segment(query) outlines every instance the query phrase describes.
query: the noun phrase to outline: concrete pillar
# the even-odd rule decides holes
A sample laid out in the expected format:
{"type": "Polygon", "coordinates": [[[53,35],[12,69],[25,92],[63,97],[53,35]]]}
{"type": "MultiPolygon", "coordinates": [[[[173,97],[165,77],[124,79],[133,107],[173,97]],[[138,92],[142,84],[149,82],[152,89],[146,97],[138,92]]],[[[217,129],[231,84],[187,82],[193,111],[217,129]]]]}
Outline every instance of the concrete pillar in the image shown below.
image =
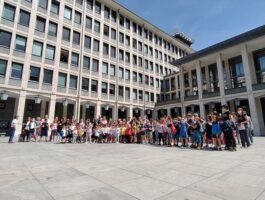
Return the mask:
{"type": "Polygon", "coordinates": [[[207,92],[210,92],[210,80],[209,69],[208,65],[205,66],[205,70],[206,84],[207,92]]]}
{"type": "Polygon", "coordinates": [[[261,134],[260,124],[259,123],[258,112],[256,104],[256,100],[253,94],[249,94],[248,97],[249,106],[250,110],[250,113],[253,124],[254,129],[254,133],[256,136],[260,136],[261,134]]]}
{"type": "Polygon", "coordinates": [[[19,116],[18,117],[18,125],[15,135],[16,137],[21,134],[22,130],[22,129],[24,114],[26,99],[26,91],[21,91],[17,100],[15,101],[18,102],[17,107],[17,109],[15,111],[15,115],[19,116]]]}
{"type": "Polygon", "coordinates": [[[252,90],[252,86],[253,80],[252,82],[252,77],[251,75],[253,70],[250,70],[250,65],[248,57],[247,48],[245,44],[244,44],[242,45],[241,46],[241,53],[243,66],[244,70],[246,85],[248,93],[249,92],[253,91],[252,90]]]}
{"type": "Polygon", "coordinates": [[[258,122],[260,126],[261,134],[259,135],[265,136],[265,131],[264,120],[263,116],[261,103],[260,98],[256,98],[255,100],[257,113],[258,118],[258,122]]]}
{"type": "Polygon", "coordinates": [[[200,116],[205,119],[206,117],[205,111],[205,107],[203,101],[201,101],[199,102],[200,112],[200,116]]]}
{"type": "Polygon", "coordinates": [[[67,106],[63,106],[63,118],[66,118],[67,116],[67,106]]]}
{"type": "Polygon", "coordinates": [[[171,108],[166,108],[167,110],[167,116],[170,116],[171,114],[171,108]]]}
{"type": "Polygon", "coordinates": [[[226,60],[224,61],[225,67],[226,76],[227,88],[231,89],[230,88],[232,87],[231,82],[231,76],[229,64],[228,60],[226,60]]]}
{"type": "Polygon", "coordinates": [[[97,102],[95,109],[95,118],[96,118],[100,117],[98,116],[101,115],[101,106],[100,102],[97,102]]]}
{"type": "Polygon", "coordinates": [[[45,113],[46,107],[46,102],[47,101],[43,100],[41,102],[41,108],[40,117],[43,118],[44,118],[44,116],[48,113],[45,113]]]}
{"type": "Polygon", "coordinates": [[[221,54],[218,54],[217,61],[216,59],[217,66],[218,76],[220,91],[220,95],[222,99],[225,95],[224,88],[224,74],[223,70],[222,61],[221,54]]]}
{"type": "Polygon", "coordinates": [[[55,116],[54,117],[55,113],[56,101],[56,95],[51,95],[49,104],[48,115],[50,122],[53,121],[53,120],[55,116]]]}
{"type": "Polygon", "coordinates": [[[80,99],[79,98],[75,101],[74,108],[74,117],[79,123],[80,119],[80,108],[81,110],[80,105],[80,99]]]}
{"type": "Polygon", "coordinates": [[[196,70],[197,78],[198,96],[200,101],[202,98],[202,92],[203,94],[202,87],[202,82],[201,69],[201,65],[199,60],[196,64],[196,70]]]}
{"type": "Polygon", "coordinates": [[[82,119],[85,120],[86,120],[86,106],[84,104],[82,107],[82,119]]]}
{"type": "Polygon", "coordinates": [[[118,119],[118,108],[115,104],[112,108],[112,119],[114,120],[118,119]]]}
{"type": "Polygon", "coordinates": [[[131,104],[128,110],[127,117],[131,117],[132,119],[133,115],[133,106],[131,104]]]}
{"type": "Polygon", "coordinates": [[[235,112],[236,112],[236,110],[235,106],[234,101],[230,101],[230,111],[235,112]]]}

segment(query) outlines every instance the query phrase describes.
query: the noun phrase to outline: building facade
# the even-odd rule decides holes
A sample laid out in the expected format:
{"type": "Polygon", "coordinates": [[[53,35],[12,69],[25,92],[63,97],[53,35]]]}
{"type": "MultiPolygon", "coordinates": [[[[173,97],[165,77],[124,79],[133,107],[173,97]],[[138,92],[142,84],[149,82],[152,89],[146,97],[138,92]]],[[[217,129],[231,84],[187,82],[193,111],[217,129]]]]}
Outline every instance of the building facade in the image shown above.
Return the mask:
{"type": "Polygon", "coordinates": [[[169,35],[114,1],[104,0],[63,0],[59,1],[51,0],[1,0],[0,6],[0,92],[2,100],[0,102],[0,120],[11,120],[14,115],[19,115],[19,125],[29,116],[38,117],[48,114],[51,120],[56,116],[61,117],[91,119],[102,114],[110,118],[122,118],[135,115],[156,115],[153,111],[156,101],[160,99],[161,85],[164,76],[178,70],[171,62],[193,52],[190,47],[191,41],[180,34],[173,36],[169,35]]]}
{"type": "Polygon", "coordinates": [[[185,57],[175,61],[174,64],[179,68],[178,72],[165,76],[164,80],[163,101],[156,104],[156,111],[159,116],[166,114],[170,114],[174,116],[181,114],[184,115],[189,111],[199,113],[204,117],[214,109],[221,112],[221,104],[228,104],[232,112],[237,110],[235,109],[240,106],[245,106],[252,119],[254,126],[254,131],[256,135],[265,135],[265,25],[257,28],[202,50],[196,52],[185,57]]]}

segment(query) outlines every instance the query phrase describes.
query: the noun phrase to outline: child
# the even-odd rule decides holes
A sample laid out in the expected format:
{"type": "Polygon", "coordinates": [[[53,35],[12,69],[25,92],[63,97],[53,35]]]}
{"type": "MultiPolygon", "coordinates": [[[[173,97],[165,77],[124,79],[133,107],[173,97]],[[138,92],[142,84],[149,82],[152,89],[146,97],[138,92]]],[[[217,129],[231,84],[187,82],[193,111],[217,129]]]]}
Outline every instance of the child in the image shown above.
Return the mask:
{"type": "Polygon", "coordinates": [[[184,118],[179,118],[180,122],[180,128],[179,135],[180,141],[182,144],[181,148],[182,147],[187,147],[188,145],[188,129],[189,125],[188,124],[184,118]]]}
{"type": "Polygon", "coordinates": [[[217,114],[213,114],[212,117],[212,133],[213,139],[215,146],[213,149],[215,150],[219,150],[222,151],[221,146],[221,128],[220,124],[218,120],[217,114]]]}
{"type": "Polygon", "coordinates": [[[86,128],[86,144],[88,144],[88,139],[89,141],[90,145],[92,141],[91,142],[92,130],[93,124],[90,122],[88,122],[86,128]]]}

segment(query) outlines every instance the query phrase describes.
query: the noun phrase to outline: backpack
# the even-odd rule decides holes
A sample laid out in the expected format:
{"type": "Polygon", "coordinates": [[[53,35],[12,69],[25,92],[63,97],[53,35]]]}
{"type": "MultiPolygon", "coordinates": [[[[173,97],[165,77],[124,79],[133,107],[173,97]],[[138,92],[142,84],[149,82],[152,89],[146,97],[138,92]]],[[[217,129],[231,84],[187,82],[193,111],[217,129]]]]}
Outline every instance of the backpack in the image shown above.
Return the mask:
{"type": "Polygon", "coordinates": [[[224,121],[222,129],[224,133],[225,132],[228,133],[228,132],[232,132],[233,129],[231,121],[227,120],[225,121],[224,121]]]}
{"type": "Polygon", "coordinates": [[[221,128],[219,122],[217,123],[213,123],[212,126],[212,132],[213,134],[217,134],[221,133],[221,128]]]}

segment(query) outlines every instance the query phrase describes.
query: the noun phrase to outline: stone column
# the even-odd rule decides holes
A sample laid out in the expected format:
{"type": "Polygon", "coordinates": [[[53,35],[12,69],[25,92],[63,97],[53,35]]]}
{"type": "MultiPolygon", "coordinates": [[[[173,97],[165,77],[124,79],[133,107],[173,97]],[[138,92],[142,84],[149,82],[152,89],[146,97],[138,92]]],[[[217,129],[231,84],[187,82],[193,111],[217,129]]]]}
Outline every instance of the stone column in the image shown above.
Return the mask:
{"type": "Polygon", "coordinates": [[[15,135],[15,137],[17,137],[21,134],[23,122],[24,114],[26,99],[26,91],[21,91],[17,100],[16,99],[17,103],[18,101],[17,108],[15,111],[15,115],[18,116],[18,125],[15,135]]]}
{"type": "Polygon", "coordinates": [[[197,80],[198,94],[199,100],[203,99],[202,98],[202,92],[203,94],[202,87],[202,82],[201,69],[201,65],[199,60],[196,64],[196,68],[197,80]]]}
{"type": "Polygon", "coordinates": [[[86,109],[87,109],[85,104],[83,104],[82,107],[82,119],[85,120],[86,120],[86,109]]]}
{"type": "Polygon", "coordinates": [[[49,105],[48,116],[50,120],[50,121],[54,121],[53,120],[55,116],[54,117],[55,113],[56,101],[56,95],[51,95],[49,105]]]}
{"type": "Polygon", "coordinates": [[[251,75],[253,70],[250,70],[250,65],[248,57],[247,48],[245,44],[241,45],[241,52],[242,60],[244,71],[246,84],[247,90],[248,92],[252,92],[252,86],[253,80],[252,82],[252,77],[251,75]]]}
{"type": "Polygon", "coordinates": [[[218,78],[220,90],[220,96],[222,99],[225,95],[224,88],[224,84],[223,79],[224,81],[224,75],[222,63],[222,59],[221,54],[218,54],[217,61],[216,59],[218,74],[218,78]]]}
{"type": "Polygon", "coordinates": [[[170,116],[171,114],[171,108],[167,107],[169,108],[165,108],[167,109],[167,116],[170,116]]]}
{"type": "Polygon", "coordinates": [[[127,117],[133,117],[133,106],[131,104],[128,110],[127,117]]]}
{"type": "Polygon", "coordinates": [[[256,136],[260,136],[261,135],[261,131],[259,122],[258,113],[256,105],[256,100],[253,94],[249,94],[248,96],[248,100],[249,104],[250,112],[251,117],[254,129],[254,133],[256,136]]]}
{"type": "Polygon", "coordinates": [[[40,117],[43,118],[44,118],[44,116],[48,113],[45,113],[46,107],[46,101],[42,100],[41,103],[41,108],[40,117]]]}
{"type": "Polygon", "coordinates": [[[231,76],[229,64],[228,60],[226,60],[224,61],[225,65],[226,79],[227,84],[227,88],[231,88],[232,87],[231,84],[231,76]]]}
{"type": "Polygon", "coordinates": [[[63,117],[66,118],[67,118],[67,110],[68,104],[67,106],[63,106],[63,117]]]}
{"type": "Polygon", "coordinates": [[[114,120],[118,119],[118,108],[115,104],[112,108],[112,119],[114,120]]]}
{"type": "Polygon", "coordinates": [[[101,106],[100,102],[97,102],[95,109],[95,118],[98,118],[99,115],[101,115],[101,106]]]}

